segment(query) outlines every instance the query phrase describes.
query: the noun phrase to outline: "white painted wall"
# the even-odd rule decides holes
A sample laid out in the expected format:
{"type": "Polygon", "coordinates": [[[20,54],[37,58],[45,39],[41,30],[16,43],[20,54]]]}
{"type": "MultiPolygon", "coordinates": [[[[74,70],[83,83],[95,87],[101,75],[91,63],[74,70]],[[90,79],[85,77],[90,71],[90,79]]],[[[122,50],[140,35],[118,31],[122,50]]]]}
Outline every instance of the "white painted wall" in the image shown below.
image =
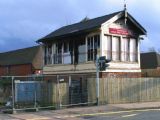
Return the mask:
{"type": "Polygon", "coordinates": [[[130,41],[130,61],[132,62],[136,62],[137,54],[136,41],[138,40],[131,38],[130,41]]]}
{"type": "Polygon", "coordinates": [[[110,42],[109,37],[108,39],[106,35],[112,35],[112,52],[118,53],[119,52],[121,51],[120,56],[121,61],[119,63],[118,58],[119,56],[113,54],[112,57],[113,60],[116,60],[110,63],[109,69],[106,70],[106,72],[127,72],[125,71],[132,72],[140,72],[140,56],[139,43],[138,41],[138,46],[136,49],[136,40],[138,40],[138,37],[137,39],[133,39],[133,37],[130,41],[127,36],[123,35],[114,35],[109,33],[109,28],[123,28],[128,29],[131,34],[135,32],[129,28],[131,27],[129,25],[125,26],[123,20],[119,20],[111,24],[105,24],[101,26],[101,30],[103,34],[102,37],[102,55],[104,55],[107,57],[105,58],[110,58],[111,55],[107,54],[107,50],[108,51],[111,49],[109,43],[110,45],[110,42]],[[116,36],[120,38],[120,43],[118,43],[118,40],[113,36],[116,36]],[[136,53],[137,51],[138,55],[138,56],[135,55],[137,54],[132,54],[132,56],[127,55],[130,53],[136,53]],[[129,49],[128,47],[128,43],[131,47],[129,49]],[[137,59],[136,57],[138,57],[138,61],[135,60],[137,59]],[[118,50],[118,46],[120,46],[120,47],[118,50]],[[131,61],[128,61],[129,60],[131,61]],[[120,49],[120,51],[119,50],[120,49]]]}

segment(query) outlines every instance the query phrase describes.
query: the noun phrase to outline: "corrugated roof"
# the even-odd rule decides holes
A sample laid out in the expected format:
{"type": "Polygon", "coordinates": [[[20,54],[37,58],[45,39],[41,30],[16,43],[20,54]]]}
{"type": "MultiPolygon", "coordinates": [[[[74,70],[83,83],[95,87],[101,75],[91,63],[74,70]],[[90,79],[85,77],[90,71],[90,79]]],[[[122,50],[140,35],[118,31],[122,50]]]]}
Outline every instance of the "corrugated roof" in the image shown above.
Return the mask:
{"type": "Polygon", "coordinates": [[[44,37],[37,41],[40,42],[41,42],[46,39],[57,37],[65,35],[74,33],[79,32],[83,32],[81,31],[92,29],[98,27],[100,27],[102,23],[103,23],[107,21],[116,15],[122,12],[123,11],[118,11],[120,12],[117,12],[107,15],[100,17],[99,17],[92,19],[86,20],[88,21],[81,22],[74,24],[62,27],[58,29],[44,37]]]}
{"type": "Polygon", "coordinates": [[[2,53],[0,53],[0,65],[10,65],[25,64],[30,64],[34,61],[33,60],[35,57],[38,51],[40,46],[35,46],[33,47],[32,47],[21,49],[16,50],[2,53]]]}

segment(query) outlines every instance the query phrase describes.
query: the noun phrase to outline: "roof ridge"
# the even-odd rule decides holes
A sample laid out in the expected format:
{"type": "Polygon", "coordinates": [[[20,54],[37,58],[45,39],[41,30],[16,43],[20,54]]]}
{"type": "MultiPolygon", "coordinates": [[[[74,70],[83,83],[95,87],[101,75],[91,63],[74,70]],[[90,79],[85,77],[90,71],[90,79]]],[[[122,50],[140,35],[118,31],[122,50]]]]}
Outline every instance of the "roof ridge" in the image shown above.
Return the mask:
{"type": "Polygon", "coordinates": [[[20,48],[15,50],[10,50],[5,52],[1,52],[0,54],[3,54],[16,52],[21,50],[25,50],[38,47],[41,45],[37,45],[33,46],[24,48],[20,48]]]}
{"type": "Polygon", "coordinates": [[[94,25],[89,24],[89,23],[97,20],[97,22],[99,22],[98,24],[97,25],[101,23],[100,22],[102,22],[102,21],[105,17],[109,19],[114,16],[124,11],[117,11],[119,12],[114,12],[110,14],[105,15],[98,17],[93,18],[83,22],[79,22],[64,26],[60,27],[61,28],[55,29],[55,30],[51,32],[47,35],[43,37],[36,41],[38,42],[42,42],[43,40],[52,36],[52,37],[55,36],[53,37],[59,36],[63,34],[63,35],[67,33],[69,34],[70,33],[77,32],[73,27],[77,26],[78,27],[82,30],[85,29],[87,29],[87,23],[88,25],[88,26],[92,27],[96,27],[96,25],[94,25]],[[71,28],[71,32],[70,30],[66,30],[68,29],[71,28]],[[101,21],[99,20],[101,19],[101,21]],[[72,30],[73,28],[73,32],[72,30]]]}
{"type": "Polygon", "coordinates": [[[67,27],[78,24],[89,22],[92,20],[93,20],[107,16],[114,15],[112,14],[117,14],[123,11],[117,11],[119,12],[114,12],[109,14],[97,17],[89,19],[89,20],[82,22],[78,22],[68,25],[66,25],[59,28],[67,27]]]}

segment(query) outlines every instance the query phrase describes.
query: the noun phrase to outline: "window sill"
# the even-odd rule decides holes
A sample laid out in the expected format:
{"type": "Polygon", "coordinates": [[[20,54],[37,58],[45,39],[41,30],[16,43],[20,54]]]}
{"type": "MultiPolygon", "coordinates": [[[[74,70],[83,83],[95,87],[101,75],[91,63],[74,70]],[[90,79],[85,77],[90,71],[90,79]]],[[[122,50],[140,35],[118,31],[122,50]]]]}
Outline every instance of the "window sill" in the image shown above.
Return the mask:
{"type": "Polygon", "coordinates": [[[43,65],[47,67],[48,66],[64,66],[77,65],[90,64],[94,64],[96,62],[92,61],[87,61],[87,62],[75,64],[51,64],[43,65]]]}
{"type": "Polygon", "coordinates": [[[134,62],[124,61],[112,61],[109,63],[120,63],[133,64],[138,64],[138,62],[134,62]]]}

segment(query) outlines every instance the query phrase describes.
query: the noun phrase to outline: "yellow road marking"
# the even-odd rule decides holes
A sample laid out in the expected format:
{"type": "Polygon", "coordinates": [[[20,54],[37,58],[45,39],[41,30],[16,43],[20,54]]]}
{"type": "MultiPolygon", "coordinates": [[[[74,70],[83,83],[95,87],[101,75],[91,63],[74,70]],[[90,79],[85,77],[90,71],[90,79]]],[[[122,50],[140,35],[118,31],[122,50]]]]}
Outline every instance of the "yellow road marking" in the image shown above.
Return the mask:
{"type": "Polygon", "coordinates": [[[25,119],[26,120],[47,120],[51,118],[46,117],[42,117],[40,118],[39,117],[35,118],[25,119]]]}
{"type": "Polygon", "coordinates": [[[144,109],[142,110],[133,110],[119,111],[111,112],[97,113],[85,114],[71,115],[61,116],[57,116],[57,118],[71,118],[80,117],[89,116],[93,116],[106,115],[111,115],[115,114],[128,113],[137,112],[141,112],[154,111],[160,111],[160,109],[144,109]]]}
{"type": "Polygon", "coordinates": [[[122,116],[123,118],[136,116],[138,114],[132,114],[128,115],[124,115],[122,116]]]}

